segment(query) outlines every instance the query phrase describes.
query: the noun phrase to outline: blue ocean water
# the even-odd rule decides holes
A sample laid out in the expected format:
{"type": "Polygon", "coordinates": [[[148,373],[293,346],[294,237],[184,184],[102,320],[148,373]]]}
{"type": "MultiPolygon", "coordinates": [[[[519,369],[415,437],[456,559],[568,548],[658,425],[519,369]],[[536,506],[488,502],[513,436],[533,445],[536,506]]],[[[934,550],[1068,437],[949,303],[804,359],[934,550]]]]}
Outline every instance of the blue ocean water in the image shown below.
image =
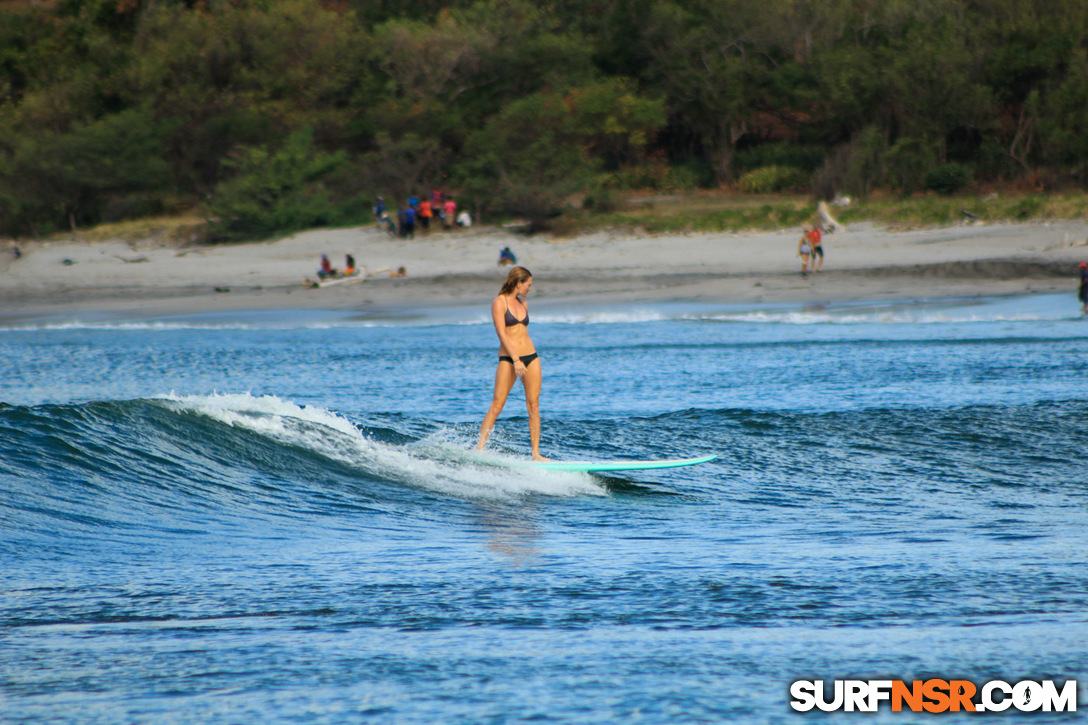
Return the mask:
{"type": "MultiPolygon", "coordinates": [[[[531,331],[543,361],[543,451],[564,459],[661,458],[717,454],[718,460],[699,467],[604,476],[543,472],[513,465],[529,452],[523,398],[515,390],[483,461],[469,452],[490,397],[497,344],[483,310],[245,313],[150,320],[67,319],[0,328],[0,720],[13,722],[218,723],[797,722],[860,717],[795,713],[789,706],[789,684],[796,679],[1088,679],[1088,394],[1088,325],[1071,296],[834,305],[820,307],[675,305],[580,308],[535,304],[531,331]]],[[[912,723],[918,717],[885,711],[866,720],[912,723]]],[[[1031,722],[1072,721],[1077,714],[1034,713],[1031,722]]]]}

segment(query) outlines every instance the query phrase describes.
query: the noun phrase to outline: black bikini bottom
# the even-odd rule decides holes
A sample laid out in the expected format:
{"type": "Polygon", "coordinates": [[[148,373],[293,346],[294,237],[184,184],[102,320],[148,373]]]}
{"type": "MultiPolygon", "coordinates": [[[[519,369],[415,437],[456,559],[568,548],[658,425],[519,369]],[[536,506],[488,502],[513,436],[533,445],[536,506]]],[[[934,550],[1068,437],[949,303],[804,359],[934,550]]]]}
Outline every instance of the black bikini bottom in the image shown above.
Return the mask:
{"type": "MultiPolygon", "coordinates": [[[[526,367],[539,357],[537,353],[533,353],[524,356],[520,356],[521,361],[526,367]]],[[[500,361],[513,364],[513,358],[509,356],[499,356],[500,361]]]]}

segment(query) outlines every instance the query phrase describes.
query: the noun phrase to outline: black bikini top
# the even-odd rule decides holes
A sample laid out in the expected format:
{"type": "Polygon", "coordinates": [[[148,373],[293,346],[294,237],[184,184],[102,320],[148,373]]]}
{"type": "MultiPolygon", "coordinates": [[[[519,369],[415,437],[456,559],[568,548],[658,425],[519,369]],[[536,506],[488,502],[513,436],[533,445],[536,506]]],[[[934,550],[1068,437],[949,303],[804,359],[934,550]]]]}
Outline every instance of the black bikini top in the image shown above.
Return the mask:
{"type": "Polygon", "coordinates": [[[519,320],[510,312],[508,300],[507,302],[507,306],[504,318],[506,327],[517,326],[515,325],[522,324],[526,326],[529,324],[529,315],[527,307],[526,308],[524,319],[519,320]]]}

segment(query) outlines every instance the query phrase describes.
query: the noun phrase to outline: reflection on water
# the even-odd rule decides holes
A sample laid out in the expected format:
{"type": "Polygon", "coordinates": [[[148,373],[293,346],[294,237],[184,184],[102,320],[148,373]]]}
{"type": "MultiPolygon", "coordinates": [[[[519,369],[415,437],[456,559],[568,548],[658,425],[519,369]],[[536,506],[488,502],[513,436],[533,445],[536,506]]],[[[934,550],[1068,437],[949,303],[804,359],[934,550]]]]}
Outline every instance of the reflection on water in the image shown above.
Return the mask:
{"type": "Polygon", "coordinates": [[[529,500],[509,504],[503,503],[486,503],[478,506],[478,521],[488,535],[488,549],[504,556],[517,568],[539,558],[538,543],[542,535],[540,528],[532,518],[534,507],[529,500]]]}

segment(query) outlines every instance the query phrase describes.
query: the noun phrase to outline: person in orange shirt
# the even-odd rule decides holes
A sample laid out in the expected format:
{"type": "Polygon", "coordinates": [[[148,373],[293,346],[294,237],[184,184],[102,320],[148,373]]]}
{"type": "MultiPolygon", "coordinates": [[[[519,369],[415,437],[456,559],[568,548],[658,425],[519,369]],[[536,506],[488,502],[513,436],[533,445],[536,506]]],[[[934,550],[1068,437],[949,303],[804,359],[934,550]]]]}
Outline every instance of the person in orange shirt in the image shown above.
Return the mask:
{"type": "Polygon", "coordinates": [[[429,231],[429,226],[433,213],[430,200],[424,199],[420,202],[418,215],[420,221],[421,229],[425,232],[429,231]]]}

